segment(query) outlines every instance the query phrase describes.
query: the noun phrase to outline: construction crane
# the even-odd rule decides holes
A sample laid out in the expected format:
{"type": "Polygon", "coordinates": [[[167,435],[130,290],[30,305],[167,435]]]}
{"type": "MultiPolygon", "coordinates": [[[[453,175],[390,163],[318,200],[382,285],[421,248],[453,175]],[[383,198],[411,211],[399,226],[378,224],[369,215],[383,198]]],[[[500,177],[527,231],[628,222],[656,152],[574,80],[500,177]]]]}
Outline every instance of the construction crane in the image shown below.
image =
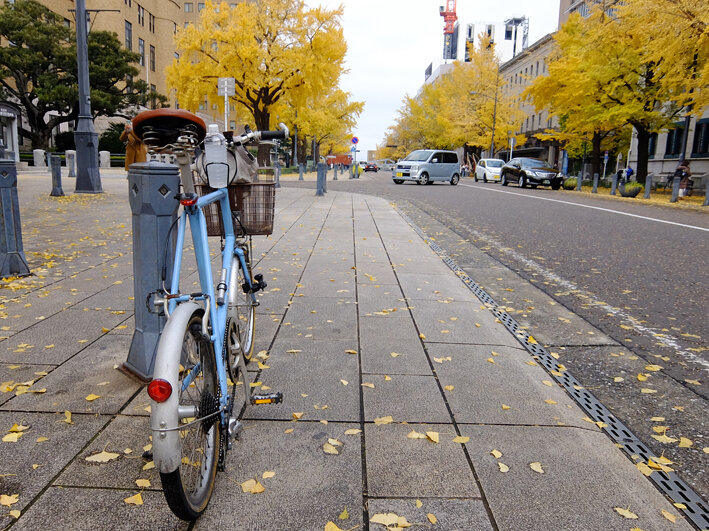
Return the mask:
{"type": "Polygon", "coordinates": [[[450,59],[454,61],[457,57],[458,26],[457,22],[458,18],[456,12],[456,0],[446,0],[446,6],[441,6],[439,10],[440,14],[444,19],[445,24],[444,29],[444,38],[443,59],[445,60],[450,59]]]}
{"type": "Polygon", "coordinates": [[[441,16],[444,17],[445,26],[444,29],[444,35],[449,34],[453,35],[455,27],[455,23],[458,19],[456,12],[456,6],[457,0],[446,0],[446,6],[441,6],[439,11],[441,16]]]}

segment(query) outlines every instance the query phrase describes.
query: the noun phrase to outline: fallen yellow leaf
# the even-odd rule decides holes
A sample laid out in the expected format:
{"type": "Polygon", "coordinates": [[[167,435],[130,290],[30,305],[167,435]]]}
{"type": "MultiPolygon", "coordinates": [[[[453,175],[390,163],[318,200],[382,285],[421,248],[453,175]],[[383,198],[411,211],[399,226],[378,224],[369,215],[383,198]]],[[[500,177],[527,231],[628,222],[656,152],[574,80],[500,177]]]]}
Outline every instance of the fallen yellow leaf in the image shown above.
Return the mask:
{"type": "Polygon", "coordinates": [[[23,432],[29,429],[31,427],[27,425],[23,425],[13,424],[13,425],[9,430],[10,433],[16,433],[23,432]]]}
{"type": "Polygon", "coordinates": [[[655,389],[646,388],[642,388],[641,391],[642,394],[653,394],[657,393],[657,390],[655,389]]]}
{"type": "Polygon", "coordinates": [[[93,401],[101,397],[98,395],[92,394],[90,394],[84,398],[87,401],[93,401]]]}
{"type": "Polygon", "coordinates": [[[242,491],[245,493],[257,494],[261,493],[265,491],[265,489],[261,483],[254,479],[249,479],[241,484],[242,491]]]}
{"type": "Polygon", "coordinates": [[[547,399],[546,398],[545,403],[552,405],[553,405],[557,404],[557,402],[551,399],[547,399]]]}
{"type": "Polygon", "coordinates": [[[3,435],[2,441],[5,442],[9,442],[14,443],[18,441],[21,436],[25,435],[21,432],[16,432],[18,433],[9,433],[4,436],[3,435]]]}
{"type": "Polygon", "coordinates": [[[349,518],[349,515],[346,507],[345,507],[341,514],[337,517],[341,520],[345,520],[349,518]]]}
{"type": "Polygon", "coordinates": [[[422,333],[419,334],[420,339],[425,340],[426,340],[426,336],[422,333]]]}
{"type": "Polygon", "coordinates": [[[135,495],[124,499],[125,504],[139,505],[137,506],[143,505],[143,500],[140,492],[135,495]]]}
{"type": "Polygon", "coordinates": [[[684,437],[680,437],[680,441],[678,446],[681,448],[688,448],[692,446],[693,446],[693,442],[689,439],[684,437]]]}
{"type": "Polygon", "coordinates": [[[414,439],[425,439],[426,435],[422,433],[418,432],[414,430],[412,430],[407,434],[407,438],[414,439]]]}
{"type": "Polygon", "coordinates": [[[36,442],[39,443],[45,442],[49,440],[47,437],[41,436],[36,439],[36,442]]]}
{"type": "Polygon", "coordinates": [[[676,516],[663,509],[661,512],[661,513],[663,516],[664,517],[671,522],[674,523],[676,522],[677,518],[676,516]]]}
{"type": "Polygon", "coordinates": [[[323,449],[324,453],[332,455],[339,455],[339,452],[336,447],[331,444],[326,442],[325,444],[324,442],[323,449]]]}
{"type": "Polygon", "coordinates": [[[511,409],[511,407],[505,404],[501,404],[503,405],[501,406],[503,410],[507,410],[511,409]]]}
{"type": "Polygon", "coordinates": [[[437,518],[432,513],[428,513],[427,516],[428,519],[431,524],[436,524],[437,522],[437,518]]]}
{"type": "Polygon", "coordinates": [[[505,473],[509,471],[509,467],[503,463],[498,461],[497,463],[499,468],[500,472],[505,473]]]}
{"type": "Polygon", "coordinates": [[[328,521],[324,527],[324,531],[344,531],[334,523],[332,521],[328,521]]]}
{"type": "Polygon", "coordinates": [[[417,508],[421,508],[423,504],[421,501],[422,500],[417,499],[415,503],[415,504],[417,508]]]}
{"type": "Polygon", "coordinates": [[[355,355],[357,354],[357,351],[355,350],[351,350],[352,349],[348,350],[345,350],[345,353],[355,355]]]}
{"type": "Polygon", "coordinates": [[[275,476],[275,471],[266,471],[262,474],[262,478],[265,479],[269,479],[275,476]]]}
{"type": "Polygon", "coordinates": [[[104,451],[100,452],[101,453],[94,454],[84,459],[90,462],[105,463],[117,458],[120,455],[117,453],[104,451]]]}
{"type": "Polygon", "coordinates": [[[369,388],[375,388],[375,385],[373,383],[365,382],[366,383],[362,383],[361,386],[369,388]]]}
{"type": "Polygon", "coordinates": [[[139,487],[144,488],[148,488],[152,485],[151,484],[149,479],[136,479],[136,485],[139,487]]]}
{"type": "Polygon", "coordinates": [[[437,432],[431,431],[427,431],[425,435],[429,438],[428,439],[435,443],[439,443],[439,433],[437,432]]]}
{"type": "Polygon", "coordinates": [[[641,381],[646,381],[649,377],[650,376],[643,373],[639,373],[637,376],[637,380],[643,382],[641,381]]]}
{"type": "Polygon", "coordinates": [[[17,503],[19,500],[19,494],[7,495],[2,494],[1,496],[0,494],[0,505],[4,506],[9,507],[13,504],[17,503]]]}
{"type": "Polygon", "coordinates": [[[356,435],[362,432],[362,430],[360,429],[349,429],[344,432],[345,435],[356,435]]]}
{"type": "Polygon", "coordinates": [[[499,451],[495,449],[490,452],[491,456],[492,455],[497,459],[499,459],[503,454],[499,451]]]}
{"type": "Polygon", "coordinates": [[[470,438],[466,436],[456,436],[453,440],[452,442],[457,443],[463,444],[468,443],[470,438]]]}
{"type": "Polygon", "coordinates": [[[376,425],[380,425],[393,423],[393,417],[391,416],[386,416],[384,417],[379,417],[374,419],[374,424],[376,425]]]}
{"type": "Polygon", "coordinates": [[[529,465],[532,470],[541,474],[545,473],[543,469],[542,464],[538,462],[533,462],[529,464],[529,465]]]}
{"type": "Polygon", "coordinates": [[[624,517],[628,519],[636,519],[639,517],[634,513],[632,512],[628,509],[626,509],[618,507],[614,507],[614,510],[619,514],[624,517]]]}
{"type": "Polygon", "coordinates": [[[448,386],[444,386],[444,389],[448,391],[452,391],[454,390],[454,386],[452,385],[446,385],[448,386]]]}
{"type": "Polygon", "coordinates": [[[291,414],[295,420],[300,420],[304,414],[304,412],[295,412],[291,414]]]}
{"type": "Polygon", "coordinates": [[[663,367],[658,365],[649,365],[645,367],[645,370],[647,370],[651,372],[655,372],[659,371],[663,369],[663,367]]]}

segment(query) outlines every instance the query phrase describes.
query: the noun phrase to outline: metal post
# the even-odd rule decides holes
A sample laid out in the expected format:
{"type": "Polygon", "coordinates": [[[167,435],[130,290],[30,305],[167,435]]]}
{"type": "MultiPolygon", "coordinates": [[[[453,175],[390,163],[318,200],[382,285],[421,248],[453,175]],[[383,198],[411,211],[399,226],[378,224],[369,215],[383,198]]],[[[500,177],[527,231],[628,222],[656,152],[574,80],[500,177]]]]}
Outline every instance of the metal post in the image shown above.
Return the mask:
{"type": "Polygon", "coordinates": [[[279,188],[281,187],[280,182],[280,163],[278,159],[274,162],[274,172],[275,184],[275,188],[279,188]]]}
{"type": "Polygon", "coordinates": [[[52,174],[51,162],[53,154],[52,153],[47,151],[45,155],[46,166],[48,170],[48,173],[52,174]]]}
{"type": "Polygon", "coordinates": [[[94,128],[91,109],[89,75],[87,33],[88,22],[85,4],[85,0],[76,0],[77,63],[78,71],[79,99],[79,115],[77,121],[77,127],[74,135],[77,154],[77,164],[76,193],[102,193],[102,189],[98,164],[98,135],[94,128]]]}
{"type": "Polygon", "coordinates": [[[338,180],[337,177],[337,165],[335,164],[333,164],[333,180],[338,180]]]}
{"type": "Polygon", "coordinates": [[[597,193],[598,183],[599,179],[599,175],[598,173],[594,173],[592,194],[593,193],[597,193]]]}
{"type": "Polygon", "coordinates": [[[68,150],[65,152],[66,164],[68,171],[68,177],[76,177],[75,171],[76,151],[72,150],[68,150]]]}
{"type": "MultiPolygon", "coordinates": [[[[678,168],[684,164],[685,160],[685,155],[687,146],[689,129],[691,122],[691,114],[686,114],[685,121],[681,145],[681,149],[678,162],[677,167],[678,168]]],[[[679,184],[680,178],[675,177],[673,181],[673,187],[672,196],[670,202],[673,203],[677,201],[679,193],[679,184]]]]}
{"type": "Polygon", "coordinates": [[[581,191],[582,184],[583,178],[583,169],[582,171],[578,178],[577,179],[576,191],[581,191]]]}
{"type": "Polygon", "coordinates": [[[61,179],[61,161],[59,155],[50,155],[49,160],[52,176],[52,189],[49,195],[56,197],[65,195],[62,188],[61,179]]]}
{"type": "Polygon", "coordinates": [[[27,276],[30,272],[23,250],[19,204],[17,190],[17,170],[14,160],[0,159],[0,211],[2,215],[0,219],[0,277],[27,276]]]}
{"type": "Polygon", "coordinates": [[[324,196],[325,191],[324,188],[324,184],[325,178],[323,164],[318,162],[317,167],[317,177],[316,192],[316,196],[324,196]]]}
{"type": "Polygon", "coordinates": [[[303,175],[304,173],[304,165],[303,163],[299,163],[298,165],[299,169],[299,181],[303,181],[304,179],[303,175]]]}
{"type": "Polygon", "coordinates": [[[649,173],[646,175],[645,184],[644,198],[649,200],[650,196],[650,189],[652,185],[653,174],[649,173]]]}
{"type": "Polygon", "coordinates": [[[709,179],[707,179],[705,190],[705,198],[703,204],[703,206],[709,206],[709,179]]]}
{"type": "Polygon", "coordinates": [[[615,197],[618,184],[618,174],[617,172],[613,174],[612,181],[612,185],[610,195],[614,195],[615,197]]]}
{"type": "Polygon", "coordinates": [[[677,202],[679,195],[680,183],[681,179],[679,176],[675,176],[673,180],[672,191],[670,202],[673,203],[677,202]]]}
{"type": "Polygon", "coordinates": [[[166,319],[164,315],[150,312],[146,304],[149,295],[163,286],[162,269],[166,271],[165,285],[170,287],[173,261],[176,243],[176,231],[169,231],[177,216],[179,204],[175,196],[179,191],[179,170],[177,166],[159,162],[133,163],[128,171],[129,199],[132,215],[133,253],[133,284],[135,319],[135,328],[127,360],[123,365],[127,370],[143,379],[148,380],[152,377],[154,361],[160,334],[166,319]]]}

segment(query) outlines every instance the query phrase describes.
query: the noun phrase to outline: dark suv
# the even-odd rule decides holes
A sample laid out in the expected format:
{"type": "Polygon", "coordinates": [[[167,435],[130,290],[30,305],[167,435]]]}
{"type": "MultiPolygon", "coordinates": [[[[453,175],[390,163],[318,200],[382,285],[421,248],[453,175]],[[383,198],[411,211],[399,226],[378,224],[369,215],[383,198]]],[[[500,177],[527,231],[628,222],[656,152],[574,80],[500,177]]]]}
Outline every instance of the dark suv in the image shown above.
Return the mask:
{"type": "Polygon", "coordinates": [[[502,186],[506,186],[509,182],[515,182],[519,183],[519,187],[523,188],[529,185],[534,188],[540,185],[549,185],[554,190],[558,190],[561,186],[563,179],[559,171],[545,161],[537,159],[520,157],[512,159],[500,169],[500,181],[502,186]]]}

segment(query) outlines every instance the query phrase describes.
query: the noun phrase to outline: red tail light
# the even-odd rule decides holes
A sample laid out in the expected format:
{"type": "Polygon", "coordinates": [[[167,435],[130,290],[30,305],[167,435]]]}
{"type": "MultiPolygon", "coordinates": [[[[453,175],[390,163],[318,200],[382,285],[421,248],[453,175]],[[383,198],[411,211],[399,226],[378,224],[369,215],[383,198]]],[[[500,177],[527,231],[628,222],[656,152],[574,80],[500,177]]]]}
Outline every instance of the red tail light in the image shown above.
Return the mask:
{"type": "Polygon", "coordinates": [[[171,385],[168,381],[161,379],[153,379],[148,386],[148,393],[151,398],[155,401],[159,403],[165,402],[171,395],[172,391],[171,385]]]}
{"type": "Polygon", "coordinates": [[[195,205],[198,199],[197,195],[190,197],[184,197],[180,199],[180,204],[184,206],[191,206],[195,205]]]}

